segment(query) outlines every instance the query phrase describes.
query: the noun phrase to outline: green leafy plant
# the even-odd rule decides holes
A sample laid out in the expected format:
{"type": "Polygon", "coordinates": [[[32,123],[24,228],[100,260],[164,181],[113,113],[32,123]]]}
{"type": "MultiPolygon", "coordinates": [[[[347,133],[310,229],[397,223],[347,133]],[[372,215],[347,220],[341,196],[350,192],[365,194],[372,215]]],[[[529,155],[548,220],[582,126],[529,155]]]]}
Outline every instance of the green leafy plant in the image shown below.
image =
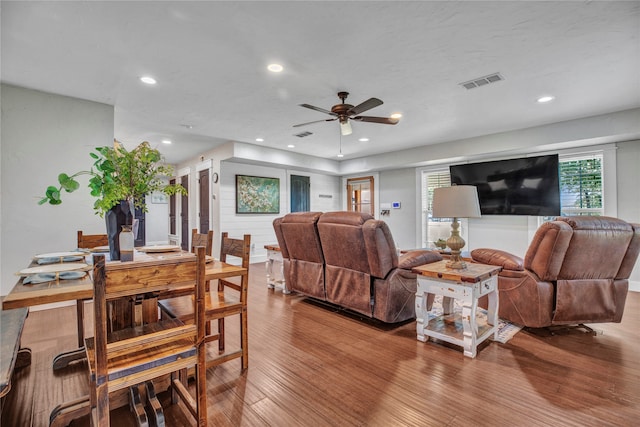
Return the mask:
{"type": "Polygon", "coordinates": [[[152,149],[149,143],[145,141],[129,152],[120,144],[116,142],[114,147],[98,147],[90,155],[94,162],[92,168],[87,171],[80,171],[72,175],[61,173],[58,177],[59,186],[48,186],[44,197],[37,203],[41,205],[47,203],[54,205],[62,204],[62,191],[70,193],[80,189],[80,184],[76,178],[83,175],[90,175],[89,183],[90,194],[98,199],[94,202],[94,208],[97,214],[103,217],[105,213],[122,200],[133,201],[136,207],[146,211],[145,196],[154,192],[159,191],[168,195],[181,194],[186,194],[187,190],[179,184],[167,184],[163,178],[173,174],[173,168],[163,162],[163,157],[157,149],[152,149]]]}

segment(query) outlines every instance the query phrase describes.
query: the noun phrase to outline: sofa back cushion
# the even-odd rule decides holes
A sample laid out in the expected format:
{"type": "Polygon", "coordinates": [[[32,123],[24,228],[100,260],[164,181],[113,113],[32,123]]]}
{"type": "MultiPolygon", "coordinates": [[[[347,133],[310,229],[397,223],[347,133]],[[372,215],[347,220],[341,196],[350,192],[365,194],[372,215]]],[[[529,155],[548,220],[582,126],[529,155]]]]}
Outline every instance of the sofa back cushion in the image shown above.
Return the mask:
{"type": "Polygon", "coordinates": [[[325,263],[329,265],[366,273],[374,277],[383,278],[387,275],[389,271],[398,266],[398,258],[392,236],[386,223],[375,219],[370,214],[355,212],[340,211],[323,213],[318,221],[318,230],[325,258],[325,263]]]}
{"type": "Polygon", "coordinates": [[[324,259],[317,229],[317,223],[321,213],[319,212],[297,212],[288,214],[283,217],[274,220],[273,225],[283,258],[303,260],[315,263],[324,263],[324,259]]]}
{"type": "Polygon", "coordinates": [[[537,274],[540,279],[549,281],[583,279],[615,279],[620,273],[625,273],[629,262],[625,260],[636,245],[637,233],[632,225],[616,218],[588,216],[576,216],[572,217],[559,217],[542,225],[537,231],[525,257],[525,267],[537,274]]]}
{"type": "Polygon", "coordinates": [[[321,212],[300,212],[287,214],[283,217],[275,219],[273,225],[283,258],[285,279],[289,289],[320,299],[326,299],[325,282],[325,270],[324,259],[317,229],[317,222],[321,212]]]}

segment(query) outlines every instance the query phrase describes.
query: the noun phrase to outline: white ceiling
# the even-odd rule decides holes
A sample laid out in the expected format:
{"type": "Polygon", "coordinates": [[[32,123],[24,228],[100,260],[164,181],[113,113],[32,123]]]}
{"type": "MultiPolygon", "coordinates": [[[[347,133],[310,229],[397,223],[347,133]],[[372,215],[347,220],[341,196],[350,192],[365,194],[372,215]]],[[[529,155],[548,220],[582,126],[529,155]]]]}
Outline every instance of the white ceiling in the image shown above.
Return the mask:
{"type": "Polygon", "coordinates": [[[178,163],[228,141],[247,142],[336,160],[341,140],[337,122],[319,123],[296,129],[292,125],[332,117],[297,105],[305,102],[326,109],[339,102],[337,91],[350,91],[349,103],[355,105],[373,96],[384,100],[384,104],[363,114],[383,117],[399,111],[404,115],[397,126],[355,122],[352,135],[342,137],[342,151],[347,159],[640,107],[640,2],[525,1],[465,2],[398,1],[198,2],[1,2],[1,79],[6,83],[115,105],[115,137],[129,146],[146,139],[161,149],[169,162],[178,163]],[[459,83],[499,71],[506,80],[467,91],[459,83]],[[151,88],[138,82],[141,75],[152,75],[159,83],[151,88]],[[265,67],[275,61],[286,67],[280,74],[269,73],[265,67]],[[555,95],[555,101],[541,106],[534,101],[545,93],[555,95]],[[307,130],[314,135],[298,139],[294,134],[307,130]],[[170,147],[159,143],[166,137],[174,142],[170,147]]]}

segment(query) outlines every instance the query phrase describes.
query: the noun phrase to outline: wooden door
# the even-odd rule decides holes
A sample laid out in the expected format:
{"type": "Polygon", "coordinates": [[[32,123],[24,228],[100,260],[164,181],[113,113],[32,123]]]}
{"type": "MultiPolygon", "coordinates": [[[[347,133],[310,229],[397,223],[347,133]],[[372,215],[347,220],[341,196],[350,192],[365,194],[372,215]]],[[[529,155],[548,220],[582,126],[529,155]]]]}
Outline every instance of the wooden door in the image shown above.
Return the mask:
{"type": "MultiPolygon", "coordinates": [[[[176,235],[177,231],[177,227],[176,214],[177,213],[176,206],[176,195],[171,195],[169,198],[169,234],[176,235]]],[[[168,182],[172,185],[175,185],[177,179],[172,179],[168,182]]]]}
{"type": "Polygon", "coordinates": [[[209,184],[209,169],[206,169],[199,172],[198,184],[199,186],[199,233],[205,234],[210,230],[209,209],[210,187],[209,184]]]}
{"type": "Polygon", "coordinates": [[[137,235],[135,236],[134,245],[136,247],[141,247],[146,245],[146,239],[145,212],[140,208],[135,208],[135,218],[137,221],[137,235]]]}
{"type": "Polygon", "coordinates": [[[303,176],[291,175],[290,180],[291,195],[290,193],[291,212],[306,212],[310,211],[310,178],[307,176],[303,176]]]}
{"type": "MultiPolygon", "coordinates": [[[[190,250],[189,241],[190,234],[189,229],[189,203],[188,194],[181,196],[181,245],[182,249],[186,251],[190,250]]],[[[181,184],[184,188],[189,189],[188,184],[189,176],[185,175],[181,177],[181,184]]]]}

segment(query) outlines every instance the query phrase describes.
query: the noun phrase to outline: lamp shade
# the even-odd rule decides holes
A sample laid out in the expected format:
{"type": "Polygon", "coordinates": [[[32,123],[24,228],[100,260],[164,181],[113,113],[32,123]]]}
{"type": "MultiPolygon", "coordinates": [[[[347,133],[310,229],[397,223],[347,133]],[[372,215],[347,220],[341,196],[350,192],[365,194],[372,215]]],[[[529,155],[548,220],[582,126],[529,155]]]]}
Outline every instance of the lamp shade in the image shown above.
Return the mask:
{"type": "Polygon", "coordinates": [[[436,218],[476,218],[481,216],[477,188],[471,185],[458,185],[460,186],[442,187],[434,189],[432,208],[432,215],[436,218]]]}

